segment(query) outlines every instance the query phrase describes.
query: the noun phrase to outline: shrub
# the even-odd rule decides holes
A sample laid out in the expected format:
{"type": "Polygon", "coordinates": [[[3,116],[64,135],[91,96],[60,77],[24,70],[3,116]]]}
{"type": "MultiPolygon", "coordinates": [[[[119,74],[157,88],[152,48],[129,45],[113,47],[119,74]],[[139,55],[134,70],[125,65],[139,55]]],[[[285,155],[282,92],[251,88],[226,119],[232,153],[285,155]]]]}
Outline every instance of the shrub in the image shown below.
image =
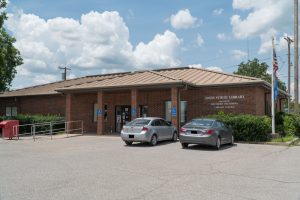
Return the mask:
{"type": "MultiPolygon", "coordinates": [[[[20,125],[31,124],[41,123],[59,121],[64,121],[64,118],[60,116],[54,115],[31,115],[25,114],[27,115],[19,115],[10,117],[4,116],[0,116],[0,121],[7,120],[19,120],[19,123],[20,125]]],[[[31,131],[31,126],[26,126],[24,127],[20,127],[20,133],[30,133],[31,131]]],[[[41,131],[49,130],[49,126],[40,126],[42,127],[37,127],[36,132],[41,131]]],[[[64,124],[58,124],[53,127],[53,129],[63,128],[64,126],[64,124]]]]}
{"type": "Polygon", "coordinates": [[[268,141],[270,138],[271,126],[271,118],[266,116],[241,115],[237,115],[218,113],[220,114],[209,116],[210,117],[215,118],[223,122],[232,128],[234,133],[235,140],[239,141],[254,142],[261,142],[268,141]]]}
{"type": "Polygon", "coordinates": [[[295,128],[295,132],[294,135],[295,135],[299,137],[300,137],[300,115],[298,114],[294,114],[293,116],[292,114],[295,128]]]}
{"type": "Polygon", "coordinates": [[[296,118],[292,115],[285,115],[284,117],[283,124],[283,128],[286,135],[295,135],[295,134],[297,130],[295,122],[296,122],[295,119],[296,118]]]}
{"type": "Polygon", "coordinates": [[[285,128],[284,125],[284,121],[286,114],[287,113],[281,112],[277,112],[275,115],[275,123],[276,133],[280,133],[278,134],[282,137],[286,136],[287,133],[285,128]]]}

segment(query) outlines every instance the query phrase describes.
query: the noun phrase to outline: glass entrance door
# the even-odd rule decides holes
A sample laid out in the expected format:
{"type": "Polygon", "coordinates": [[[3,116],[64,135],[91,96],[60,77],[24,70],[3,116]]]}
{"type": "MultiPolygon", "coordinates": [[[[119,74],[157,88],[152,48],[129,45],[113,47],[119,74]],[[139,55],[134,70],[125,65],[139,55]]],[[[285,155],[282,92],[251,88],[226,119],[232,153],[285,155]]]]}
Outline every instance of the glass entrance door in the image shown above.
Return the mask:
{"type": "Polygon", "coordinates": [[[123,128],[124,125],[131,121],[131,106],[116,106],[116,113],[115,111],[116,115],[115,117],[116,127],[115,125],[116,129],[116,132],[120,133],[122,128],[123,128]]]}

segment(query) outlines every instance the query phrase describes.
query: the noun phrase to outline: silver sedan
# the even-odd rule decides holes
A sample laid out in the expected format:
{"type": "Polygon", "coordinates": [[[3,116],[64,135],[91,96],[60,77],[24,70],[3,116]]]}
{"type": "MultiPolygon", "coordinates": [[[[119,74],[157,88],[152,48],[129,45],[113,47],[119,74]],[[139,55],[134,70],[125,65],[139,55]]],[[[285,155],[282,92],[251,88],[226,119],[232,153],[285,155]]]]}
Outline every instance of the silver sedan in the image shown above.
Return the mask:
{"type": "Polygon", "coordinates": [[[234,142],[233,131],[230,127],[227,126],[223,123],[215,119],[205,119],[199,118],[201,119],[194,119],[190,122],[185,125],[180,129],[180,133],[179,138],[183,148],[187,148],[189,144],[200,144],[213,146],[218,150],[219,150],[222,144],[233,144],[234,142]]]}
{"type": "Polygon", "coordinates": [[[161,118],[148,117],[144,118],[139,118],[135,119],[126,125],[125,125],[121,131],[121,137],[124,142],[128,145],[130,145],[134,142],[147,142],[151,144],[152,146],[156,145],[158,141],[168,140],[172,140],[176,141],[178,138],[178,134],[176,128],[163,119],[161,118]]]}

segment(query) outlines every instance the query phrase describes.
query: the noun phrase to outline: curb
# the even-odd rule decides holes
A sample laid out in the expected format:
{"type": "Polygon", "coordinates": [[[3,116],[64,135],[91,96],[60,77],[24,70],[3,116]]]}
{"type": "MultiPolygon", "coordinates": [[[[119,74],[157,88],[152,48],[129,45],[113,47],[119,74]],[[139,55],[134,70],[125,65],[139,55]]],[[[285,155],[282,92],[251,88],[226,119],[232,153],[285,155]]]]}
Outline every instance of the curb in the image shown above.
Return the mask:
{"type": "Polygon", "coordinates": [[[235,143],[248,144],[253,144],[268,145],[280,146],[284,146],[288,147],[291,146],[296,145],[300,142],[300,138],[295,138],[291,141],[287,142],[237,142],[235,143]]]}

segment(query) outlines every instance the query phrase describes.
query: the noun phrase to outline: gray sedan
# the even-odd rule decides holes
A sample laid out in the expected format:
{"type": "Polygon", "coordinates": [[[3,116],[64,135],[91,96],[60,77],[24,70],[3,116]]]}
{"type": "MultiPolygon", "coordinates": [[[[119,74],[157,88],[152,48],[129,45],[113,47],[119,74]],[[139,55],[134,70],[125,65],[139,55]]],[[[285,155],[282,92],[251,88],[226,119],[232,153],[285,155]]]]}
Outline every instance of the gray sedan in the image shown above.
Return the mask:
{"type": "Polygon", "coordinates": [[[159,118],[149,117],[145,117],[147,118],[139,118],[135,119],[123,127],[122,131],[121,132],[121,137],[124,142],[128,145],[130,145],[134,142],[147,142],[151,144],[152,146],[156,145],[158,141],[168,140],[172,140],[176,141],[178,138],[178,134],[176,128],[163,119],[159,118]]]}
{"type": "Polygon", "coordinates": [[[223,123],[215,119],[204,119],[200,118],[202,119],[194,119],[190,122],[183,126],[180,130],[179,138],[182,146],[183,148],[187,148],[189,144],[200,144],[213,146],[218,150],[219,150],[222,144],[233,144],[234,142],[233,132],[231,128],[227,126],[223,123]]]}

